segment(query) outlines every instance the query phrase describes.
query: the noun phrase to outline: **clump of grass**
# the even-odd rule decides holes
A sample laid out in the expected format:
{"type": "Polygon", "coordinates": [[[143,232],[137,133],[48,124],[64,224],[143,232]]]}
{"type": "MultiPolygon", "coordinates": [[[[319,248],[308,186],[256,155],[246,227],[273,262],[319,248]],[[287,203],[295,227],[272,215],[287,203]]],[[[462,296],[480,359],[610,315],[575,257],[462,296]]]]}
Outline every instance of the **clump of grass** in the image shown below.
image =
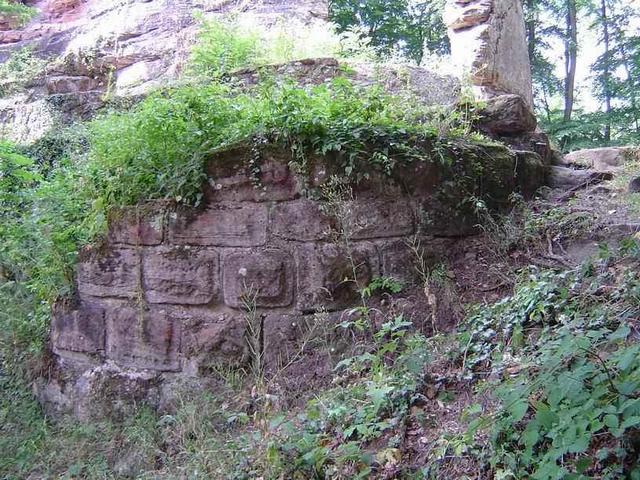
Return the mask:
{"type": "Polygon", "coordinates": [[[218,78],[235,70],[257,63],[261,56],[261,45],[258,33],[242,29],[236,24],[226,21],[206,21],[202,20],[197,42],[192,51],[189,73],[207,78],[218,78]]]}

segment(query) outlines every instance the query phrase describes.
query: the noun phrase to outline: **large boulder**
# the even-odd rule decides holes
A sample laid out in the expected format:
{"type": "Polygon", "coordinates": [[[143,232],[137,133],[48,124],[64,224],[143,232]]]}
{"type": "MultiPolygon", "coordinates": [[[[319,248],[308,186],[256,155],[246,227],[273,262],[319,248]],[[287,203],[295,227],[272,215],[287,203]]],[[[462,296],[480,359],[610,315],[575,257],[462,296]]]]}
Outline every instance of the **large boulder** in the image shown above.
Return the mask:
{"type": "Polygon", "coordinates": [[[631,147],[603,147],[605,148],[585,149],[572,152],[564,156],[563,163],[569,165],[588,168],[601,172],[614,172],[620,169],[626,160],[637,154],[638,150],[631,147]]]}
{"type": "Polygon", "coordinates": [[[521,96],[513,94],[506,94],[492,98],[487,101],[485,106],[480,112],[480,127],[493,134],[510,136],[535,131],[537,124],[537,119],[525,101],[521,96]]]}
{"type": "Polygon", "coordinates": [[[453,61],[461,75],[469,75],[472,83],[481,97],[486,98],[505,93],[520,95],[529,107],[533,108],[532,80],[530,70],[530,61],[527,49],[522,5],[520,0],[447,0],[444,19],[449,29],[449,36],[451,41],[453,61]]]}

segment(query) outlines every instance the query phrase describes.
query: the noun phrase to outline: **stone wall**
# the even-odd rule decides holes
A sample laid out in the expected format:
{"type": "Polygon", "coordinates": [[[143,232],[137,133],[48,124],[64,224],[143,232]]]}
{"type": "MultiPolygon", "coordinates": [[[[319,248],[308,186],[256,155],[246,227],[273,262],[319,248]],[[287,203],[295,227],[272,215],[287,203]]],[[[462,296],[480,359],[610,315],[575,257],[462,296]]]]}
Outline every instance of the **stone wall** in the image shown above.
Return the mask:
{"type": "Polygon", "coordinates": [[[442,256],[452,238],[473,233],[476,219],[458,206],[465,194],[458,179],[468,173],[478,175],[477,183],[496,206],[506,201],[510,192],[529,185],[540,185],[544,177],[542,162],[534,153],[521,158],[504,147],[483,146],[467,154],[474,162],[446,167],[422,162],[400,169],[392,178],[376,175],[351,187],[351,193],[337,202],[323,201],[322,187],[336,168],[336,159],[311,159],[310,174],[301,177],[290,170],[290,154],[270,148],[263,155],[259,186],[245,169],[250,151],[242,147],[219,156],[208,164],[201,208],[181,208],[161,202],[113,213],[105,243],[83,251],[77,270],[77,300],[55,307],[51,331],[52,375],[38,383],[38,393],[50,411],[74,411],[80,418],[103,415],[101,397],[156,402],[150,392],[173,379],[203,377],[212,363],[246,367],[250,361],[247,339],[248,310],[255,309],[253,320],[261,326],[260,348],[269,354],[265,359],[268,368],[277,368],[276,361],[290,357],[301,329],[318,312],[326,312],[335,320],[361,301],[358,290],[376,276],[391,276],[411,284],[415,277],[415,260],[405,240],[418,235],[427,258],[442,256]],[[246,293],[254,292],[252,308],[247,308],[246,293]],[[477,160],[486,164],[479,174],[473,165],[477,160]]]}

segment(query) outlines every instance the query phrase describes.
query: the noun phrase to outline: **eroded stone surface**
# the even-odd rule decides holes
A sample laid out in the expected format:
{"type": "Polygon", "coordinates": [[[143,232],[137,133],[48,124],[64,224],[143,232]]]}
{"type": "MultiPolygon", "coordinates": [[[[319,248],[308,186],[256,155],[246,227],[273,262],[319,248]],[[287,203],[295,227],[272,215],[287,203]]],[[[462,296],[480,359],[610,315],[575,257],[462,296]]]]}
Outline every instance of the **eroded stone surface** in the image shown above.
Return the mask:
{"type": "Polygon", "coordinates": [[[278,250],[265,250],[254,252],[239,252],[230,254],[224,257],[224,298],[227,305],[238,309],[243,306],[242,297],[255,298],[255,307],[284,307],[292,304],[295,279],[291,253],[278,250]]]}
{"type": "Polygon", "coordinates": [[[230,247],[251,247],[264,245],[266,241],[266,236],[268,217],[267,207],[259,204],[246,203],[242,204],[221,205],[217,204],[201,212],[193,212],[189,214],[173,214],[169,220],[171,241],[180,245],[192,245],[230,247]]]}
{"type": "Polygon", "coordinates": [[[135,250],[127,249],[118,249],[102,253],[98,252],[80,260],[78,267],[78,290],[81,295],[88,295],[98,297],[115,297],[134,298],[142,289],[140,274],[140,253],[135,250]]]}
{"type": "Polygon", "coordinates": [[[210,201],[216,202],[227,201],[239,202],[248,201],[255,202],[289,200],[295,198],[300,195],[300,180],[291,171],[286,161],[283,161],[282,154],[278,155],[272,152],[264,152],[260,165],[260,172],[256,179],[252,179],[249,173],[248,164],[252,154],[249,148],[238,147],[222,154],[215,162],[210,162],[207,166],[207,172],[208,180],[205,189],[205,197],[210,201]]]}
{"type": "Polygon", "coordinates": [[[54,312],[52,320],[51,335],[52,344],[56,350],[93,354],[104,351],[105,329],[104,309],[96,305],[84,304],[78,309],[71,310],[63,307],[57,308],[54,312]]]}
{"type": "Polygon", "coordinates": [[[183,325],[182,351],[185,358],[184,362],[187,373],[195,375],[206,373],[217,367],[222,366],[245,367],[247,362],[249,354],[246,338],[247,323],[241,314],[235,313],[216,313],[200,310],[185,310],[173,314],[182,319],[183,325]]]}
{"type": "Polygon", "coordinates": [[[458,67],[460,75],[469,74],[472,82],[480,96],[487,98],[500,94],[516,94],[523,98],[529,109],[533,108],[532,82],[526,40],[522,3],[518,0],[447,0],[444,19],[449,28],[453,61],[458,67]]]}
{"type": "Polygon", "coordinates": [[[64,395],[71,400],[73,412],[77,418],[83,421],[98,420],[108,418],[119,421],[132,415],[140,405],[145,404],[153,408],[158,402],[158,387],[161,381],[155,373],[135,370],[120,367],[112,362],[88,370],[81,375],[76,382],[68,386],[64,395]]]}
{"type": "Polygon", "coordinates": [[[485,107],[480,111],[481,121],[481,126],[485,126],[492,133],[500,135],[511,135],[532,132],[536,129],[537,121],[533,112],[521,96],[512,94],[496,96],[488,100],[485,107]]]}
{"type": "Polygon", "coordinates": [[[299,241],[315,241],[328,238],[332,231],[332,219],[322,212],[322,203],[306,199],[301,199],[294,202],[287,202],[278,204],[274,206],[271,212],[271,233],[275,236],[286,240],[299,241]]]}
{"type": "Polygon", "coordinates": [[[180,366],[179,356],[181,333],[181,324],[171,317],[167,311],[159,308],[147,309],[142,306],[137,307],[127,306],[118,306],[107,310],[106,315],[107,334],[106,349],[107,356],[122,366],[143,369],[166,371],[179,370],[180,366]]]}
{"type": "Polygon", "coordinates": [[[136,97],[177,78],[184,69],[197,35],[199,21],[194,12],[201,12],[205,18],[218,19],[230,16],[238,19],[239,23],[252,31],[264,31],[267,39],[277,38],[283,30],[282,23],[286,19],[287,31],[295,37],[309,35],[313,38],[323,38],[327,33],[328,2],[324,0],[260,0],[249,2],[238,0],[38,0],[30,2],[40,13],[21,29],[11,22],[0,22],[0,61],[4,61],[13,50],[30,46],[40,57],[65,59],[49,69],[47,84],[29,88],[28,101],[17,97],[9,99],[12,107],[7,109],[6,116],[0,114],[0,128],[15,141],[31,141],[41,137],[54,122],[74,120],[85,107],[80,106],[72,113],[57,110],[50,115],[31,115],[39,106],[34,102],[55,103],[57,95],[91,93],[91,100],[83,103],[104,105],[105,93],[109,89],[109,96],[136,97]],[[33,117],[31,122],[24,122],[25,115],[33,117]]]}
{"type": "Polygon", "coordinates": [[[175,247],[167,249],[152,249],[145,252],[143,267],[143,274],[146,298],[150,303],[171,304],[206,304],[212,301],[219,289],[218,260],[218,253],[214,251],[187,247],[175,247]]]}
{"type": "Polygon", "coordinates": [[[141,245],[158,245],[163,242],[164,228],[164,217],[165,213],[162,208],[153,208],[145,210],[121,210],[116,212],[112,212],[109,219],[109,240],[114,243],[120,243],[134,246],[141,245]]]}
{"type": "Polygon", "coordinates": [[[354,304],[359,298],[358,290],[367,285],[374,276],[379,275],[379,265],[378,254],[373,244],[359,243],[349,251],[344,247],[334,244],[311,244],[300,247],[297,254],[298,274],[298,309],[303,312],[315,311],[324,308],[331,310],[348,307],[354,304]]]}
{"type": "Polygon", "coordinates": [[[351,229],[350,236],[354,239],[370,239],[388,237],[400,237],[413,234],[415,209],[407,199],[380,199],[382,200],[356,201],[347,203],[345,209],[348,213],[345,224],[351,229]]]}

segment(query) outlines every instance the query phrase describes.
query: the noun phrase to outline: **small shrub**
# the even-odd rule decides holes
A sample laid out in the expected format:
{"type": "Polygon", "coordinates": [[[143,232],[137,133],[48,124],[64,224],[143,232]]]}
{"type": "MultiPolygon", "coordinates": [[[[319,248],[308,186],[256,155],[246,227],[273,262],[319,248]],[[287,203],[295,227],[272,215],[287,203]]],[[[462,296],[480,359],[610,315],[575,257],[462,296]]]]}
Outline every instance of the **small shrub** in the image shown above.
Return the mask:
{"type": "Polygon", "coordinates": [[[514,295],[488,307],[481,307],[468,318],[468,329],[461,337],[463,367],[473,376],[490,379],[487,385],[501,404],[493,414],[475,422],[466,438],[471,438],[483,426],[491,435],[493,449],[488,460],[499,478],[640,478],[637,440],[640,429],[640,345],[632,339],[632,329],[640,311],[640,277],[628,265],[636,265],[637,246],[624,241],[618,254],[608,250],[600,265],[563,272],[530,272],[516,288],[514,295]],[[611,271],[618,262],[618,272],[611,271]]]}
{"type": "Polygon", "coordinates": [[[403,288],[403,283],[393,277],[385,276],[374,278],[364,289],[363,287],[361,294],[365,297],[370,297],[377,293],[399,294],[403,288]]]}
{"type": "MultiPolygon", "coordinates": [[[[346,53],[342,47],[343,39],[327,29],[310,26],[297,25],[293,32],[290,24],[281,21],[267,29],[256,26],[248,27],[235,22],[232,17],[222,20],[202,20],[196,43],[192,49],[187,73],[192,76],[209,80],[222,77],[244,68],[257,68],[266,64],[281,64],[298,59],[337,56],[345,56],[346,53]]],[[[354,50],[348,50],[352,54],[354,50]]]]}
{"type": "Polygon", "coordinates": [[[196,44],[192,50],[190,66],[191,73],[210,79],[215,79],[239,69],[254,64],[262,56],[260,38],[256,33],[244,31],[238,26],[230,22],[220,21],[202,21],[196,44]]]}
{"type": "Polygon", "coordinates": [[[10,55],[9,59],[0,65],[0,96],[8,95],[24,88],[30,83],[43,75],[47,64],[46,60],[37,57],[31,48],[26,47],[15,51],[10,55]]]}

